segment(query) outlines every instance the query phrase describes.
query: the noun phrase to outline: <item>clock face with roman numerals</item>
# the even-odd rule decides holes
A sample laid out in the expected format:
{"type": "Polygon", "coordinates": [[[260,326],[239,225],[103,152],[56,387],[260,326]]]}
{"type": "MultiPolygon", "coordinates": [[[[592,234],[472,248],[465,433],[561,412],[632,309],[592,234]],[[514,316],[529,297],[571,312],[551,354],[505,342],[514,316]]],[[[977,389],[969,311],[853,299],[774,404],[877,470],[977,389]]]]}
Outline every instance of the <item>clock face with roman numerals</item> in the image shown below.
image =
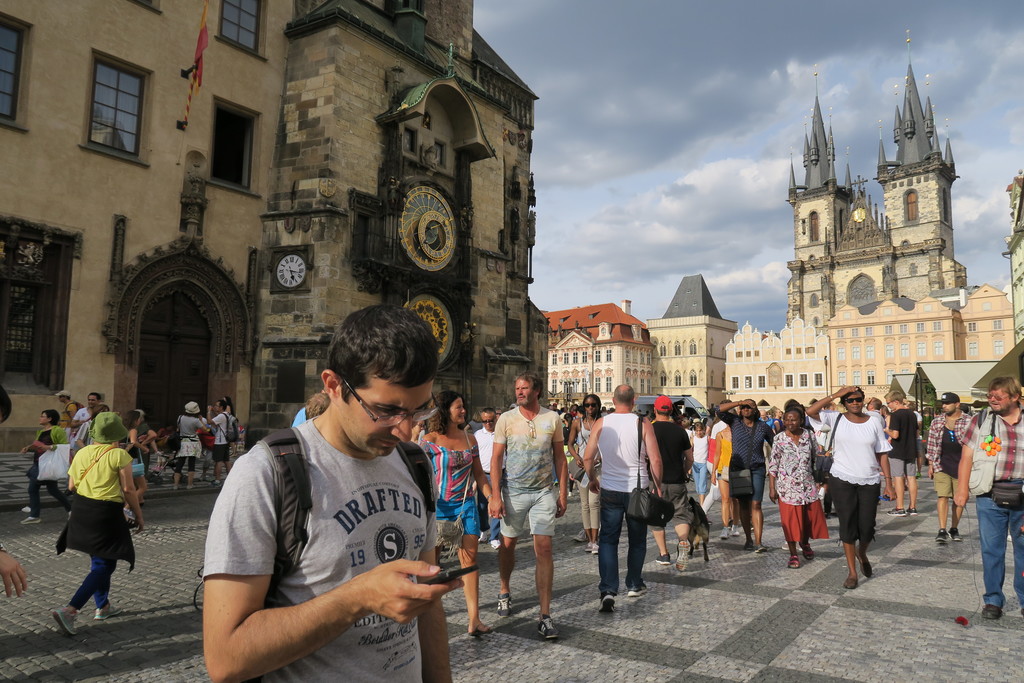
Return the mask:
{"type": "Polygon", "coordinates": [[[455,234],[452,210],[441,193],[430,187],[418,186],[411,189],[407,195],[401,219],[400,236],[402,247],[416,265],[425,270],[432,271],[440,270],[449,264],[454,253],[455,241],[455,234]]]}
{"type": "Polygon", "coordinates": [[[291,289],[297,287],[302,284],[306,277],[307,267],[305,260],[299,254],[289,253],[283,256],[278,262],[276,269],[276,275],[278,283],[283,287],[291,289]]]}

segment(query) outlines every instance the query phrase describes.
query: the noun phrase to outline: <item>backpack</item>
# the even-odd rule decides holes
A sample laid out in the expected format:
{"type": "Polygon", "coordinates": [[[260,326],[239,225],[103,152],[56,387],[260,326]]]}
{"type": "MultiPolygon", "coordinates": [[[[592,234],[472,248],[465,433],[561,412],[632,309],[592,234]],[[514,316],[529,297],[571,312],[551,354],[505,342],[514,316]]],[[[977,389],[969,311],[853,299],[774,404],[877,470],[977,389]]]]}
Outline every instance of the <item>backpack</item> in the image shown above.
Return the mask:
{"type": "Polygon", "coordinates": [[[225,438],[228,443],[236,443],[239,439],[239,427],[237,419],[235,416],[229,413],[225,413],[226,417],[225,438]]]}
{"type": "MultiPolygon", "coordinates": [[[[269,450],[275,467],[274,502],[278,522],[277,533],[277,550],[266,602],[275,594],[281,578],[291,573],[298,562],[308,540],[307,523],[312,506],[311,489],[303,443],[293,427],[274,432],[262,440],[269,450]]],[[[398,451],[410,474],[422,493],[427,512],[433,514],[436,508],[433,487],[433,470],[429,458],[419,445],[409,442],[399,442],[398,451]]]]}

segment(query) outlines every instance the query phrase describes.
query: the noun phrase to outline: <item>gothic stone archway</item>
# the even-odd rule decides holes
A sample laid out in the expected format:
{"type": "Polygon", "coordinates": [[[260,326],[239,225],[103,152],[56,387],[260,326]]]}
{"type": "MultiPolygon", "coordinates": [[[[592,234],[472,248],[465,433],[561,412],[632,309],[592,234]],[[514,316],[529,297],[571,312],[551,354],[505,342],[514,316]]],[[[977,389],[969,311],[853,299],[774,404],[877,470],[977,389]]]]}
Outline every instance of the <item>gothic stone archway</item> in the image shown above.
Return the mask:
{"type": "Polygon", "coordinates": [[[221,261],[212,259],[208,251],[198,242],[183,237],[169,246],[156,249],[122,271],[108,305],[110,310],[103,332],[107,340],[107,352],[115,354],[115,409],[129,410],[136,407],[142,343],[142,328],[148,314],[170,296],[188,300],[182,308],[195,312],[209,331],[208,382],[208,396],[196,399],[201,402],[213,396],[236,395],[237,373],[242,367],[251,365],[254,338],[252,304],[221,261]]]}

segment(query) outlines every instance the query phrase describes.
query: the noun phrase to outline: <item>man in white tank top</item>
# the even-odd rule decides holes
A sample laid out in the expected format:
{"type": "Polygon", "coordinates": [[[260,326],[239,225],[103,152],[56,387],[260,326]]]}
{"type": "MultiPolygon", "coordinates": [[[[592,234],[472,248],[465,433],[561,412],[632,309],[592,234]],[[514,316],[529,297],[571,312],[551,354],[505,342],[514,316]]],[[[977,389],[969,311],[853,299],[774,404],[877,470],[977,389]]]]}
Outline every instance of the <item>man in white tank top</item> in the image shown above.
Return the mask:
{"type": "MultiPolygon", "coordinates": [[[[622,524],[631,491],[636,488],[638,475],[641,488],[649,485],[647,460],[656,490],[660,493],[662,465],[656,437],[650,422],[633,414],[634,390],[628,385],[619,385],[613,395],[614,411],[596,422],[584,454],[584,465],[591,480],[591,491],[600,494],[601,514],[598,558],[600,578],[600,612],[611,612],[619,589],[618,546],[622,524]],[[599,449],[602,457],[602,471],[599,483],[593,475],[593,467],[599,449]],[[641,423],[644,448],[640,449],[640,435],[638,431],[638,419],[641,423]]],[[[627,518],[628,543],[626,583],[628,597],[639,597],[647,590],[641,575],[646,554],[647,526],[640,522],[627,518]]]]}

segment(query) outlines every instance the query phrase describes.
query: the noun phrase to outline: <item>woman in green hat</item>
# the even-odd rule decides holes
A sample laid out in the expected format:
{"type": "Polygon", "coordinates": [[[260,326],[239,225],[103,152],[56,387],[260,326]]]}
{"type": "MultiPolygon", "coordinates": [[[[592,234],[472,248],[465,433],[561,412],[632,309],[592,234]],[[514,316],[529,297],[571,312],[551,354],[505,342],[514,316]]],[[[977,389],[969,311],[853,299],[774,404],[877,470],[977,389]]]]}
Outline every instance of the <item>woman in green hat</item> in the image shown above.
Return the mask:
{"type": "Polygon", "coordinates": [[[75,493],[72,503],[72,513],[57,543],[58,554],[69,548],[90,554],[92,560],[90,572],[67,605],[51,611],[60,629],[68,635],[75,635],[75,619],[90,597],[94,598],[96,606],[94,620],[104,620],[120,612],[109,601],[110,579],[118,560],[129,561],[129,571],[134,568],[135,553],[124,508],[127,502],[137,524],[136,533],[141,532],[144,525],[132,474],[132,457],[119,445],[129,434],[118,414],[105,411],[95,416],[91,430],[93,443],[77,452],[69,470],[69,489],[75,493]]]}

